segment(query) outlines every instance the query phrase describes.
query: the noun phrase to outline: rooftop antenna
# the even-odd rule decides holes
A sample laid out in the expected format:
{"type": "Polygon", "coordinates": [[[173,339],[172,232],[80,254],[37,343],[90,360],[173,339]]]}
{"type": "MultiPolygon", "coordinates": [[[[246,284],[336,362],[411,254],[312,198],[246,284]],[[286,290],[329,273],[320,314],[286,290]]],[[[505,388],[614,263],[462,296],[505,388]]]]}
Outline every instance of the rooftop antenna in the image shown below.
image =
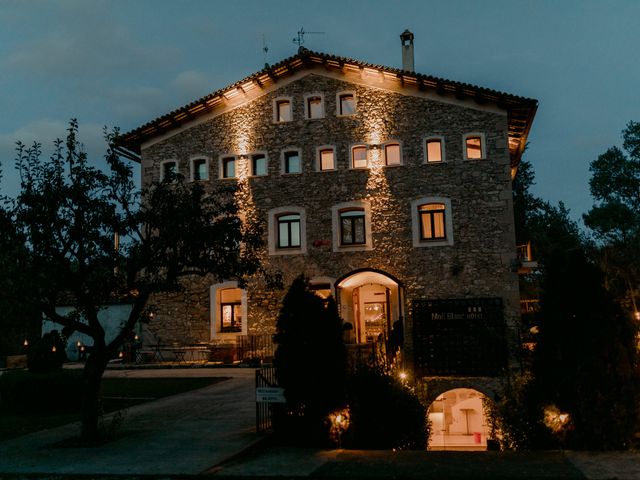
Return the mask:
{"type": "Polygon", "coordinates": [[[298,44],[299,49],[303,47],[304,41],[304,35],[307,34],[323,34],[326,32],[316,32],[312,31],[310,32],[304,31],[304,27],[300,27],[302,28],[297,32],[297,38],[293,38],[293,42],[298,44]]]}
{"type": "Polygon", "coordinates": [[[263,47],[262,48],[264,60],[264,64],[265,68],[269,68],[269,65],[267,61],[267,56],[269,48],[268,47],[266,43],[266,37],[263,33],[262,38],[263,47]]]}

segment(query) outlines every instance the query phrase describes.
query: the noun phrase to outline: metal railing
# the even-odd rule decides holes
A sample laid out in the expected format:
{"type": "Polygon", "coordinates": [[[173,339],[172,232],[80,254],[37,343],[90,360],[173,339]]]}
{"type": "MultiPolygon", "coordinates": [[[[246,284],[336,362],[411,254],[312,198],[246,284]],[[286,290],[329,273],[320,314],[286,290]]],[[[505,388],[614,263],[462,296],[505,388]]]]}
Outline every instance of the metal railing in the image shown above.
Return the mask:
{"type": "MultiPolygon", "coordinates": [[[[267,432],[273,428],[273,417],[277,410],[284,408],[284,404],[279,403],[277,404],[256,401],[256,431],[259,433],[267,432]]],[[[265,387],[270,388],[274,388],[278,386],[274,367],[266,367],[255,370],[255,381],[256,389],[265,387]]]]}
{"type": "Polygon", "coordinates": [[[273,341],[273,335],[269,334],[251,334],[249,335],[238,335],[236,338],[236,346],[237,358],[242,362],[248,362],[259,361],[263,363],[271,363],[274,355],[275,349],[273,341]]]}

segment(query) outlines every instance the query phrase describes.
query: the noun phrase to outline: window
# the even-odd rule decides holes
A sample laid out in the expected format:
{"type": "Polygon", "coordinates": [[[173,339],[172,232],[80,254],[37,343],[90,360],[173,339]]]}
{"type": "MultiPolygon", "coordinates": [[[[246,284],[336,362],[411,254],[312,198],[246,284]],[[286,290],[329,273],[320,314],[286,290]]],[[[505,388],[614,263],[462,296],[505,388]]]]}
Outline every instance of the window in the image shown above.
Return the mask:
{"type": "Polygon", "coordinates": [[[284,151],[284,173],[301,173],[302,169],[301,161],[299,152],[294,150],[290,151],[284,151]]]}
{"type": "Polygon", "coordinates": [[[291,100],[287,99],[276,100],[275,107],[275,122],[288,122],[292,120],[292,111],[291,100]]]}
{"type": "Polygon", "coordinates": [[[340,212],[340,241],[341,245],[361,245],[366,243],[365,226],[365,214],[364,209],[354,209],[340,212]]]}
{"type": "Polygon", "coordinates": [[[277,244],[278,248],[298,248],[301,246],[300,229],[300,214],[295,213],[293,214],[285,214],[277,217],[278,231],[278,240],[277,244]]]}
{"type": "Polygon", "coordinates": [[[352,168],[356,169],[361,168],[367,168],[367,146],[356,146],[352,148],[352,168]]]}
{"type": "Polygon", "coordinates": [[[423,204],[418,207],[420,224],[420,237],[422,240],[441,239],[446,238],[445,221],[445,205],[440,203],[433,203],[431,204],[423,204]]]}
{"type": "Polygon", "coordinates": [[[236,178],[237,174],[236,169],[236,156],[229,156],[221,158],[221,178],[236,178]]]}
{"type": "Polygon", "coordinates": [[[318,153],[319,157],[319,171],[334,170],[335,168],[335,157],[333,148],[321,148],[318,153]]]}
{"type": "Polygon", "coordinates": [[[228,288],[220,290],[220,315],[221,321],[220,332],[226,333],[233,332],[242,332],[242,322],[243,318],[242,311],[242,301],[241,303],[242,290],[238,288],[228,288]]]}
{"type": "Polygon", "coordinates": [[[306,119],[316,119],[324,117],[323,98],[319,95],[314,95],[306,98],[305,111],[306,109],[306,119]]]}
{"type": "Polygon", "coordinates": [[[371,207],[368,201],[362,200],[358,201],[346,202],[332,206],[332,230],[333,252],[350,251],[364,251],[373,249],[371,221],[371,207]]]}
{"type": "Polygon", "coordinates": [[[165,180],[170,181],[175,181],[178,174],[177,161],[163,161],[161,164],[161,181],[165,180]]]}
{"type": "Polygon", "coordinates": [[[263,176],[267,175],[267,160],[265,154],[255,154],[251,156],[251,176],[263,176]]]}
{"type": "Polygon", "coordinates": [[[355,93],[343,93],[338,95],[338,114],[343,116],[354,115],[356,112],[356,108],[355,93]]]}
{"type": "Polygon", "coordinates": [[[208,171],[208,163],[206,159],[194,159],[191,163],[191,172],[193,181],[199,181],[208,180],[209,176],[208,171]]]}
{"type": "Polygon", "coordinates": [[[385,161],[385,165],[390,166],[397,165],[401,165],[401,148],[399,143],[389,143],[384,146],[385,161]]]}
{"type": "Polygon", "coordinates": [[[411,201],[412,221],[412,238],[414,247],[432,247],[453,245],[453,231],[451,207],[451,203],[448,198],[440,197],[425,197],[411,201]]]}
{"type": "Polygon", "coordinates": [[[467,160],[480,159],[484,159],[485,157],[484,136],[481,134],[474,134],[465,134],[464,141],[464,145],[465,157],[467,160]]]}
{"type": "Polygon", "coordinates": [[[246,291],[238,287],[238,283],[234,281],[221,282],[211,286],[211,337],[234,338],[238,333],[247,334],[247,298],[246,291]]]}
{"type": "Polygon", "coordinates": [[[443,140],[440,138],[431,138],[426,140],[426,163],[433,163],[442,162],[444,159],[443,144],[443,140]]]}

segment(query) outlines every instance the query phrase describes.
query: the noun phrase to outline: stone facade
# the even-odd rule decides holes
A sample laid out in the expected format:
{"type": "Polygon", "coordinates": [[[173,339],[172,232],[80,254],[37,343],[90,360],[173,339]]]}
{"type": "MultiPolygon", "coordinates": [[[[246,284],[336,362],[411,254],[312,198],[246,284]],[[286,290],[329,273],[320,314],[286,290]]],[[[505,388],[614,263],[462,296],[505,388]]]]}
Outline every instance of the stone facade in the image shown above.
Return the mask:
{"type": "MultiPolygon", "coordinates": [[[[357,76],[357,80],[311,67],[262,95],[204,119],[143,145],[142,154],[143,185],[159,178],[161,161],[176,160],[179,171],[189,179],[191,159],[200,157],[208,159],[209,183],[236,182],[246,187],[241,206],[252,212],[263,224],[266,235],[275,235],[274,227],[268,225],[268,211],[280,207],[302,207],[306,221],[306,254],[270,255],[265,245],[264,260],[270,269],[282,272],[286,286],[299,274],[339,280],[352,272],[369,269],[387,275],[401,284],[394,315],[404,321],[405,358],[412,359],[412,330],[411,301],[422,299],[499,297],[503,302],[505,319],[513,341],[519,320],[519,297],[517,275],[513,269],[516,259],[507,112],[493,106],[411,90],[391,89],[357,76]],[[414,247],[413,242],[412,201],[422,198],[444,198],[450,202],[451,244],[414,247]],[[347,202],[366,202],[370,211],[371,249],[334,248],[335,222],[331,207],[347,202]],[[463,135],[473,132],[483,136],[484,159],[465,160],[463,135]],[[438,135],[444,139],[444,162],[425,163],[425,138],[438,135]],[[302,157],[302,174],[282,174],[282,151],[296,147],[302,157]],[[268,175],[257,177],[248,176],[248,159],[254,151],[268,154],[268,175]],[[239,156],[239,179],[220,179],[220,157],[231,154],[239,156]],[[305,119],[305,96],[321,93],[324,103],[324,118],[305,119]],[[321,146],[334,146],[336,170],[317,171],[317,149],[321,146]],[[354,92],[357,100],[356,114],[349,116],[336,115],[339,92],[354,92]],[[293,120],[279,123],[274,121],[274,100],[284,96],[292,101],[293,120]],[[369,169],[350,169],[352,145],[368,144],[369,169]],[[384,142],[399,141],[402,154],[402,165],[383,165],[384,142]]],[[[163,341],[191,342],[233,337],[217,333],[212,321],[211,280],[190,279],[185,293],[155,297],[158,317],[148,328],[163,341]]],[[[246,333],[272,333],[284,290],[268,290],[259,278],[247,285],[246,333]]],[[[350,309],[348,300],[340,305],[350,309]]]]}

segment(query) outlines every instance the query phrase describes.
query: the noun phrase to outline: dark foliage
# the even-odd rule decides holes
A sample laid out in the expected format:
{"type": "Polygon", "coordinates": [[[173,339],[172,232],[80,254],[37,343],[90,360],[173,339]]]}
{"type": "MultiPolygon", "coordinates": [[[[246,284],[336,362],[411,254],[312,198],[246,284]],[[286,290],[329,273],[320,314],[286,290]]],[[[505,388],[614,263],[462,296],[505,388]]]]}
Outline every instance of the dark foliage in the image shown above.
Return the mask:
{"type": "Polygon", "coordinates": [[[552,252],[546,262],[542,289],[539,338],[534,358],[535,387],[542,401],[555,405],[571,415],[571,430],[567,435],[567,445],[572,448],[605,449],[628,448],[635,429],[635,422],[638,412],[638,396],[639,368],[635,341],[637,330],[628,314],[623,313],[604,286],[602,274],[595,264],[589,261],[581,248],[568,249],[558,248],[552,252]]]}
{"type": "Polygon", "coordinates": [[[374,368],[359,368],[350,376],[348,384],[348,395],[351,425],[343,441],[349,448],[364,449],[403,449],[424,450],[429,437],[426,410],[420,401],[410,390],[394,377],[374,368]]]}
{"type": "Polygon", "coordinates": [[[318,444],[326,443],[328,438],[326,419],[329,413],[345,406],[346,349],[343,342],[341,320],[338,315],[336,305],[331,297],[327,302],[309,290],[307,279],[301,275],[292,284],[283,301],[282,308],[277,319],[275,340],[277,347],[274,358],[274,364],[279,385],[285,389],[287,414],[278,421],[276,427],[290,435],[297,441],[308,441],[318,444]]]}
{"type": "Polygon", "coordinates": [[[108,361],[115,356],[138,322],[149,320],[148,301],[153,293],[181,290],[181,279],[188,276],[208,276],[215,280],[237,278],[241,282],[260,268],[257,251],[262,242],[261,234],[255,223],[240,221],[237,197],[243,193],[231,188],[205,190],[199,182],[185,182],[181,176],[168,176],[161,182],[154,182],[140,193],[134,183],[132,166],[121,159],[116,148],[117,131],[105,132],[108,147],[105,157],[105,171],[91,166],[78,139],[78,124],[71,120],[66,141],[56,140],[54,153],[49,160],[41,159],[40,145],[36,143],[30,148],[18,143],[16,166],[20,173],[21,183],[19,195],[6,211],[13,226],[20,268],[12,268],[12,286],[20,285],[14,302],[31,305],[38,313],[61,325],[63,337],[78,332],[91,337],[93,344],[85,366],[83,381],[82,435],[86,440],[98,436],[99,393],[101,378],[108,361]],[[124,298],[133,303],[130,313],[116,337],[108,341],[98,318],[101,308],[112,300],[124,298]],[[73,306],[71,313],[62,316],[55,308],[62,303],[73,306]],[[117,249],[113,242],[116,236],[120,239],[117,249]]]}
{"type": "Polygon", "coordinates": [[[28,367],[30,372],[39,373],[47,373],[61,370],[63,363],[67,360],[65,351],[66,345],[56,330],[43,335],[42,338],[37,338],[27,347],[28,355],[28,367]]]}

